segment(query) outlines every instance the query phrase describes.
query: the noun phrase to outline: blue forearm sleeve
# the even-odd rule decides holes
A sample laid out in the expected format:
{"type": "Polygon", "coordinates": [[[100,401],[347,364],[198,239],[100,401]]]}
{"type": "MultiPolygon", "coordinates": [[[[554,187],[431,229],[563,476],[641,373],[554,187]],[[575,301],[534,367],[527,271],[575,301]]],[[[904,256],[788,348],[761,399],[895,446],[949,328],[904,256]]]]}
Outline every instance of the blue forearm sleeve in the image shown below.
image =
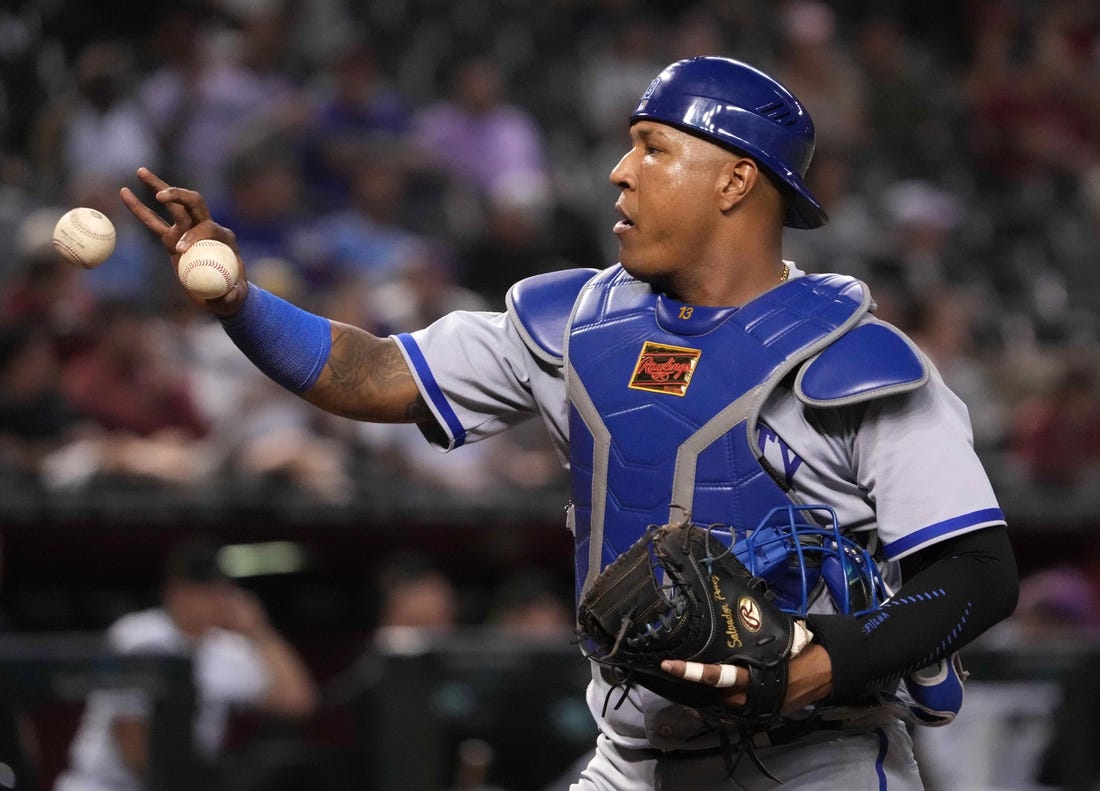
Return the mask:
{"type": "Polygon", "coordinates": [[[331,325],[329,320],[303,310],[251,283],[244,304],[236,314],[221,319],[222,324],[230,338],[259,369],[277,383],[298,394],[304,393],[314,385],[329,357],[331,349],[331,325]]]}

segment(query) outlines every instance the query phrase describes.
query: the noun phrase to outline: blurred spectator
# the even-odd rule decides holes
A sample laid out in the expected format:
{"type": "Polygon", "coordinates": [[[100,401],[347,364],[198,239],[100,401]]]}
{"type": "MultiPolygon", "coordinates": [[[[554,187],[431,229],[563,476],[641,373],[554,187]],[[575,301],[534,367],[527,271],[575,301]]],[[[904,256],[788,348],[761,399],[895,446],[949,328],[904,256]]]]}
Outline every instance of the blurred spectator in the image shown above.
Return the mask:
{"type": "Polygon", "coordinates": [[[544,175],[547,167],[547,154],[541,132],[528,112],[507,100],[505,78],[491,58],[469,58],[455,66],[448,97],[419,110],[414,116],[412,132],[414,142],[430,158],[430,168],[439,168],[458,187],[472,190],[475,195],[487,195],[500,181],[527,174],[544,175]]]}
{"type": "Polygon", "coordinates": [[[490,305],[482,296],[458,283],[455,278],[455,264],[452,253],[439,245],[425,242],[411,242],[401,248],[392,278],[376,287],[365,287],[365,297],[371,305],[371,315],[389,332],[412,332],[455,310],[487,311],[490,305]]]}
{"type": "Polygon", "coordinates": [[[918,41],[907,35],[900,18],[888,12],[872,12],[870,17],[859,22],[853,35],[854,55],[866,82],[866,105],[871,141],[859,152],[862,160],[873,157],[874,168],[886,171],[889,178],[910,178],[942,173],[946,164],[957,160],[954,125],[957,121],[959,100],[951,79],[918,41]]]}
{"type": "Polygon", "coordinates": [[[978,168],[997,182],[1050,190],[1052,179],[1074,179],[1100,158],[1100,119],[1094,100],[1099,86],[1094,63],[1098,32],[1096,9],[1093,4],[1062,0],[1032,7],[1003,3],[986,3],[976,6],[984,13],[974,21],[974,57],[968,77],[974,148],[978,168]]]}
{"type": "Polygon", "coordinates": [[[235,153],[278,131],[298,128],[304,120],[304,103],[292,76],[281,69],[280,55],[285,49],[287,33],[278,4],[257,3],[251,11],[234,20],[236,28],[203,12],[201,5],[187,5],[170,14],[156,32],[156,54],[165,61],[141,82],[141,99],[149,117],[154,121],[167,162],[167,174],[183,173],[211,202],[223,198],[226,172],[235,153]]]}
{"type": "Polygon", "coordinates": [[[572,604],[569,598],[569,585],[560,590],[546,574],[536,569],[525,569],[511,575],[497,586],[491,596],[492,609],[488,616],[488,622],[518,638],[531,640],[566,641],[575,636],[575,620],[572,604]]]}
{"type": "Polygon", "coordinates": [[[225,226],[233,228],[242,258],[247,262],[276,258],[285,258],[308,278],[311,273],[302,270],[302,240],[312,219],[303,201],[303,180],[299,162],[288,141],[272,138],[249,148],[238,150],[221,171],[227,188],[221,200],[211,204],[218,215],[226,217],[225,226]]]}
{"type": "Polygon", "coordinates": [[[837,27],[836,13],[830,5],[816,0],[793,0],[782,6],[778,14],[780,40],[774,72],[777,78],[801,100],[814,120],[818,149],[849,153],[864,144],[870,128],[867,122],[866,90],[864,76],[841,39],[837,27]]]}
{"type": "MultiPolygon", "coordinates": [[[[853,155],[821,150],[815,157],[807,178],[808,187],[821,203],[830,218],[828,224],[813,231],[794,229],[784,229],[784,257],[795,261],[803,269],[811,272],[840,271],[869,281],[869,261],[877,251],[875,246],[881,223],[868,197],[854,181],[853,155]]],[[[871,285],[876,297],[881,296],[873,281],[871,285]]]]}
{"type": "Polygon", "coordinates": [[[1051,386],[1019,406],[1013,417],[1011,448],[1014,457],[1022,466],[1027,481],[1046,487],[1067,488],[1096,483],[1100,478],[1100,393],[1097,388],[1097,372],[1094,363],[1087,359],[1067,361],[1051,386]]]}
{"type": "Polygon", "coordinates": [[[43,39],[40,4],[35,0],[9,0],[0,11],[0,29],[3,33],[0,49],[0,161],[11,155],[18,155],[28,150],[37,113],[47,100],[47,92],[41,62],[46,43],[43,39]]]}
{"type": "MultiPolygon", "coordinates": [[[[554,188],[569,205],[577,206],[591,224],[602,216],[606,219],[601,231],[614,224],[614,194],[608,187],[607,173],[623,153],[623,143],[627,128],[625,121],[651,80],[668,62],[664,52],[665,41],[658,18],[634,9],[624,13],[613,5],[603,13],[608,17],[579,30],[577,53],[567,60],[574,70],[564,90],[557,86],[556,76],[549,81],[564,94],[556,118],[569,118],[569,123],[558,123],[548,118],[548,130],[554,145],[553,176],[554,188]]],[[[606,251],[600,256],[611,259],[619,253],[611,233],[603,233],[599,238],[606,251]]],[[[577,261],[576,266],[590,265],[577,261]]]]}
{"type": "Polygon", "coordinates": [[[381,73],[375,53],[369,44],[360,39],[342,46],[330,55],[316,80],[312,118],[305,132],[304,161],[309,198],[316,211],[323,212],[337,208],[346,202],[352,190],[352,175],[362,161],[382,162],[379,146],[384,150],[408,130],[412,112],[403,96],[387,82],[381,73]]]}
{"type": "Polygon", "coordinates": [[[876,281],[891,284],[910,294],[917,294],[950,283],[957,283],[970,273],[961,258],[955,235],[966,219],[965,206],[958,197],[945,188],[923,179],[910,179],[889,184],[880,197],[884,223],[884,237],[870,263],[870,277],[876,281]]]}
{"type": "Polygon", "coordinates": [[[430,633],[447,633],[460,624],[460,606],[458,590],[448,576],[427,557],[415,551],[401,551],[388,558],[378,570],[374,578],[376,602],[375,632],[378,639],[397,639],[406,629],[425,630],[430,633]]]}
{"type": "Polygon", "coordinates": [[[976,328],[983,317],[981,300],[957,288],[944,287],[914,295],[900,325],[929,357],[946,383],[968,408],[974,436],[974,444],[979,453],[985,454],[1000,450],[1004,445],[1008,429],[1009,407],[1001,390],[991,374],[992,364],[977,355],[976,328]]]}
{"type": "Polygon", "coordinates": [[[462,282],[484,298],[491,309],[502,310],[507,289],[514,283],[528,276],[570,267],[601,267],[605,265],[599,245],[592,237],[589,228],[578,220],[568,208],[557,202],[550,183],[541,175],[529,172],[499,179],[486,197],[484,221],[479,230],[460,247],[462,282]]]}
{"type": "Polygon", "coordinates": [[[51,336],[38,325],[27,323],[0,330],[0,468],[5,474],[36,477],[42,459],[74,438],[81,423],[81,417],[60,390],[60,365],[51,336]]]}
{"type": "Polygon", "coordinates": [[[1081,570],[1066,564],[1040,569],[1027,575],[1021,582],[1018,606],[1012,617],[990,633],[987,639],[994,644],[1019,644],[1039,646],[1051,644],[1066,644],[1100,637],[1100,597],[1094,581],[1081,570]]]}
{"type": "MultiPolygon", "coordinates": [[[[307,3],[278,0],[277,5],[281,7],[283,18],[282,23],[288,33],[282,49],[276,54],[280,67],[289,73],[306,76],[323,72],[334,53],[344,51],[353,42],[358,40],[361,21],[356,4],[348,0],[311,0],[307,3]]],[[[228,0],[227,5],[233,7],[255,4],[252,0],[228,0]]]]}
{"type": "MultiPolygon", "coordinates": [[[[218,563],[218,548],[204,539],[187,539],[171,550],[164,568],[161,606],[123,616],[106,631],[107,644],[122,654],[159,653],[191,657],[197,698],[192,745],[180,745],[181,750],[193,749],[200,765],[214,767],[222,749],[231,707],[248,705],[282,718],[304,718],[313,712],[318,697],[313,678],[294,648],[272,627],[258,597],[232,583],[218,563]]],[[[69,770],[57,780],[55,791],[140,791],[149,763],[149,732],[153,701],[137,690],[95,692],[89,697],[81,724],[71,745],[69,770]]]]}
{"type": "Polygon", "coordinates": [[[346,174],[350,182],[350,204],[317,216],[305,243],[306,272],[313,273],[313,279],[329,285],[356,279],[368,284],[381,284],[394,276],[406,247],[418,238],[403,222],[409,191],[409,176],[399,148],[380,144],[375,150],[350,163],[346,174]]]}
{"type": "Polygon", "coordinates": [[[456,463],[451,456],[439,452],[402,424],[355,423],[353,434],[357,442],[370,453],[373,459],[390,470],[415,481],[421,487],[478,499],[490,496],[504,499],[549,486],[558,479],[561,469],[541,425],[531,421],[506,432],[467,445],[464,463],[456,463]]]}
{"type": "Polygon", "coordinates": [[[89,347],[73,357],[67,364],[64,373],[64,391],[75,407],[109,431],[124,432],[146,437],[164,433],[176,434],[183,440],[201,438],[208,429],[197,409],[185,373],[168,368],[168,357],[152,322],[133,304],[117,302],[104,305],[99,312],[98,323],[89,347]]]}
{"type": "MultiPolygon", "coordinates": [[[[613,138],[617,143],[624,129],[624,123],[638,102],[638,98],[652,79],[668,63],[660,45],[664,33],[657,19],[644,13],[630,12],[609,27],[609,34],[604,35],[602,30],[587,43],[588,54],[580,59],[577,80],[581,118],[589,135],[596,139],[613,138]]],[[[715,53],[691,52],[683,56],[715,53]]]]}
{"type": "Polygon", "coordinates": [[[73,69],[74,91],[58,98],[38,119],[34,138],[36,149],[35,164],[40,176],[58,182],[72,177],[93,175],[117,181],[134,173],[139,166],[159,167],[160,161],[157,136],[135,95],[137,76],[128,43],[100,39],[89,44],[80,52],[73,69]]]}
{"type": "Polygon", "coordinates": [[[0,330],[0,468],[8,475],[21,475],[50,489],[78,488],[98,476],[122,476],[172,483],[189,483],[203,476],[207,469],[205,449],[172,432],[142,436],[96,424],[64,388],[63,364],[57,353],[57,342],[44,327],[31,322],[0,330]]]}
{"type": "Polygon", "coordinates": [[[63,211],[49,207],[27,216],[19,228],[24,239],[19,243],[20,252],[9,278],[0,283],[0,309],[4,324],[34,323],[42,325],[57,341],[59,350],[63,355],[85,344],[84,336],[94,319],[98,301],[89,291],[81,270],[60,257],[49,242],[49,235],[63,211]]]}

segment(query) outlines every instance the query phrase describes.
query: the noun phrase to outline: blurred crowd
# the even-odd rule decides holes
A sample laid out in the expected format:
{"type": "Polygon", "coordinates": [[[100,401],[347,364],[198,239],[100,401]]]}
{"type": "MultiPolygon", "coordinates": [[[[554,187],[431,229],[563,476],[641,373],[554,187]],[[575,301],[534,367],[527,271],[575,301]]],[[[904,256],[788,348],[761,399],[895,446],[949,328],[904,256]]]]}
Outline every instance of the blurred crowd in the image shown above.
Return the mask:
{"type": "Polygon", "coordinates": [[[560,484],[558,464],[536,426],[464,450],[456,460],[430,450],[415,431],[328,418],[255,373],[214,322],[184,296],[157,242],[124,210],[117,193],[145,165],[177,184],[201,190],[218,220],[235,231],[252,280],[306,308],[383,334],[413,330],[454,309],[497,310],[510,283],[539,271],[614,263],[614,191],[606,176],[626,145],[626,118],[652,77],[674,59],[700,54],[727,54],[772,71],[802,99],[817,123],[818,143],[808,182],[832,218],[824,230],[787,232],[785,254],[807,270],[848,272],[869,282],[881,315],[911,333],[970,408],[977,445],[1000,485],[1076,493],[1100,478],[1100,312],[1100,11],[1091,0],[979,0],[912,3],[734,0],[669,4],[623,0],[488,1],[206,0],[147,4],[9,0],[0,12],[0,480],[24,492],[72,493],[104,479],[178,491],[217,485],[229,497],[285,485],[333,507],[357,501],[367,480],[380,475],[461,494],[535,490],[560,484]],[[96,270],[82,271],[60,261],[48,244],[54,221],[72,206],[92,206],[111,217],[119,231],[116,252],[96,270]]]}

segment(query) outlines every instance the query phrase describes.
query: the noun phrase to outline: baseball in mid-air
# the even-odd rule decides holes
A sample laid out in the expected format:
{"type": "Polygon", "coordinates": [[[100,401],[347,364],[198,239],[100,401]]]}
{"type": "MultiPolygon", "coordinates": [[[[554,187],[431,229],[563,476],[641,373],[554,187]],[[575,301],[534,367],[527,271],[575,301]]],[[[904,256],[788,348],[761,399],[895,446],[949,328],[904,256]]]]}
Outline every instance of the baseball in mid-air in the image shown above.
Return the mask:
{"type": "Polygon", "coordinates": [[[223,296],[233,288],[239,278],[239,266],[236,254],[228,245],[214,240],[208,239],[195,242],[180,256],[178,263],[178,276],[181,283],[191,294],[204,299],[215,299],[223,296]]]}
{"type": "Polygon", "coordinates": [[[52,237],[53,246],[63,258],[86,269],[94,268],[105,261],[113,253],[116,242],[116,230],[110,219],[102,213],[92,208],[80,207],[67,211],[56,223],[52,237]]]}

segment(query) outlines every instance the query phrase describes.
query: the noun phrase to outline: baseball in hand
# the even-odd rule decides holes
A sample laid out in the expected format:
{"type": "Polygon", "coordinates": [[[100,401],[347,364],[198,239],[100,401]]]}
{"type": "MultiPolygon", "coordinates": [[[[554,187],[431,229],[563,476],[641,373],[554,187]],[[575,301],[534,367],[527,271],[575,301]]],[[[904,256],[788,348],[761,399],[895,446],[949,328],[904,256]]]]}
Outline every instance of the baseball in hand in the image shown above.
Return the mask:
{"type": "Polygon", "coordinates": [[[53,245],[63,258],[86,269],[94,268],[105,261],[114,250],[116,242],[116,233],[114,225],[108,217],[95,209],[81,207],[68,210],[56,223],[52,238],[53,245]]]}
{"type": "Polygon", "coordinates": [[[178,276],[181,283],[191,294],[204,299],[213,299],[221,297],[228,293],[237,282],[239,275],[239,268],[237,256],[229,246],[215,240],[206,239],[195,242],[180,256],[178,263],[178,276]]]}

